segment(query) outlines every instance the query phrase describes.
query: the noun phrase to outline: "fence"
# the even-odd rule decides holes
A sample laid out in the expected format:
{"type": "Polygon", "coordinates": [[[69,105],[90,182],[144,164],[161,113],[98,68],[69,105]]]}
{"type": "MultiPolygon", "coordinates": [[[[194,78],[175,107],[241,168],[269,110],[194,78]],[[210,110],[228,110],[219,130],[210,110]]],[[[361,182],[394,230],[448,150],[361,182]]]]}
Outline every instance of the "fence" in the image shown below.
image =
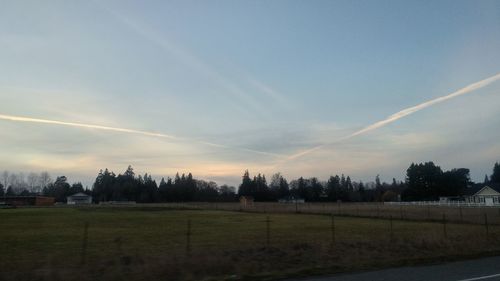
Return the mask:
{"type": "Polygon", "coordinates": [[[391,218],[403,220],[428,221],[441,221],[444,214],[449,222],[477,224],[484,224],[484,217],[487,216],[490,225],[500,225],[500,207],[491,207],[472,205],[417,204],[395,203],[301,203],[294,204],[288,203],[262,202],[256,202],[251,205],[244,206],[238,203],[210,202],[212,203],[200,202],[190,202],[188,203],[141,204],[138,204],[130,207],[149,208],[154,207],[172,209],[193,209],[216,210],[235,211],[265,213],[292,213],[315,214],[333,214],[337,216],[347,216],[386,219],[391,218]]]}
{"type": "Polygon", "coordinates": [[[429,206],[427,205],[436,206],[440,206],[461,207],[468,207],[489,208],[500,208],[500,204],[496,203],[491,205],[487,205],[483,203],[471,203],[460,201],[448,201],[444,202],[440,201],[411,201],[409,202],[384,202],[384,204],[393,205],[408,205],[429,206]]]}
{"type": "Polygon", "coordinates": [[[0,280],[94,280],[98,274],[99,279],[160,280],[168,276],[168,280],[198,280],[211,276],[215,279],[234,279],[257,272],[272,274],[302,270],[321,273],[320,269],[352,270],[382,264],[389,265],[406,260],[419,260],[446,256],[475,255],[494,250],[500,250],[500,226],[490,224],[494,218],[483,212],[481,224],[461,224],[451,221],[448,214],[434,210],[436,219],[431,222],[416,222],[405,218],[411,211],[404,206],[388,206],[380,204],[330,204],[314,203],[295,206],[267,203],[257,203],[245,209],[238,204],[228,203],[199,203],[179,204],[164,204],[109,207],[17,209],[7,210],[0,214],[0,240],[3,244],[3,254],[0,258],[3,270],[0,274],[0,280]],[[23,273],[16,274],[16,268],[23,268],[23,273]],[[227,209],[232,212],[220,212],[227,209]]]}

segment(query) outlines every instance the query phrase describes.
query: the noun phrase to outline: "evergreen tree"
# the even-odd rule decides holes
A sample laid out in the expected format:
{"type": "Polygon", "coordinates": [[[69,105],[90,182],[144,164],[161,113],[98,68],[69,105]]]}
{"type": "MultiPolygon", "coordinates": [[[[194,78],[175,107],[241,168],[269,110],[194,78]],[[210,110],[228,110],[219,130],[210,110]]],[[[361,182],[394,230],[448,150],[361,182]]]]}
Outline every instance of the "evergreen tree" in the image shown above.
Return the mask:
{"type": "Polygon", "coordinates": [[[329,201],[334,201],[341,200],[341,192],[340,179],[338,175],[334,176],[330,176],[329,180],[327,181],[326,190],[326,194],[329,201]]]}
{"type": "Polygon", "coordinates": [[[286,180],[280,173],[276,173],[271,177],[271,181],[269,185],[270,197],[273,200],[277,200],[279,199],[288,197],[290,194],[288,182],[286,180]]]}
{"type": "Polygon", "coordinates": [[[242,182],[239,187],[238,194],[240,196],[254,196],[254,190],[253,185],[254,185],[252,180],[250,177],[248,170],[246,170],[242,178],[242,182]]]}
{"type": "Polygon", "coordinates": [[[17,194],[15,194],[13,189],[12,186],[9,186],[6,191],[6,194],[4,195],[9,196],[14,196],[17,194]]]}
{"type": "Polygon", "coordinates": [[[353,190],[353,186],[351,182],[351,180],[349,176],[347,176],[345,186],[346,184],[346,187],[348,191],[348,192],[352,192],[353,190]]]}
{"type": "Polygon", "coordinates": [[[358,191],[360,195],[360,200],[363,202],[369,201],[367,199],[366,192],[363,182],[360,181],[358,187],[358,191]]]}
{"type": "Polygon", "coordinates": [[[490,177],[490,182],[493,183],[500,184],[500,165],[497,161],[494,165],[493,172],[491,176],[490,177]]]}
{"type": "MultiPolygon", "coordinates": [[[[317,202],[321,200],[324,193],[324,190],[322,185],[318,180],[318,179],[314,177],[309,180],[310,189],[311,189],[310,195],[311,194],[309,199],[312,201],[313,201],[317,202]]],[[[349,180],[349,185],[350,183],[350,178],[349,180]]]]}
{"type": "Polygon", "coordinates": [[[407,170],[406,182],[408,186],[407,190],[405,190],[404,195],[405,200],[428,200],[430,201],[437,200],[439,195],[439,187],[442,182],[441,178],[443,173],[440,167],[435,165],[433,162],[428,162],[421,164],[414,164],[413,162],[407,170]]]}

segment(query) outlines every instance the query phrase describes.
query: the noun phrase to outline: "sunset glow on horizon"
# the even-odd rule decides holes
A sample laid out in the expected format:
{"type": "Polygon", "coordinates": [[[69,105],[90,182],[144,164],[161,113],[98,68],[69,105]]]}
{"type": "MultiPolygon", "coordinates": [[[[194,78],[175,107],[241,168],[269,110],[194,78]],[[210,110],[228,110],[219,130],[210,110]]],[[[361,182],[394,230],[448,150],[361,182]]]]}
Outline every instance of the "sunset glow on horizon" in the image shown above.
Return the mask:
{"type": "Polygon", "coordinates": [[[348,174],[357,180],[372,181],[378,173],[383,180],[404,179],[405,169],[413,162],[433,161],[446,169],[470,167],[472,180],[482,180],[500,156],[500,46],[498,1],[439,1],[435,2],[357,1],[216,1],[157,1],[145,2],[108,0],[70,3],[65,1],[11,1],[4,4],[0,13],[0,169],[16,172],[46,171],[91,185],[99,170],[107,168],[121,174],[130,164],[140,173],[152,173],[156,179],[190,172],[197,177],[237,186],[245,170],[270,176],[277,171],[290,178],[315,176],[324,179],[333,174],[348,174]]]}

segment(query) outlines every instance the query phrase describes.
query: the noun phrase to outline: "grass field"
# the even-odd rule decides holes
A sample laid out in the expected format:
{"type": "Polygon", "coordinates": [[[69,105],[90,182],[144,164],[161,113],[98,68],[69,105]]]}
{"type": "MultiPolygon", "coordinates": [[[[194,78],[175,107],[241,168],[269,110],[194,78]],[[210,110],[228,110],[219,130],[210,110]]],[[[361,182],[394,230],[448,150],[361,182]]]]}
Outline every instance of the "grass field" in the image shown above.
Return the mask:
{"type": "Polygon", "coordinates": [[[178,210],[159,207],[107,208],[25,208],[0,210],[0,280],[260,280],[393,266],[494,254],[500,250],[500,227],[468,224],[443,224],[435,222],[417,222],[398,220],[391,220],[347,217],[336,216],[332,227],[332,217],[327,215],[295,214],[272,214],[203,210],[178,210]],[[89,222],[86,235],[85,222],[89,222]]]}

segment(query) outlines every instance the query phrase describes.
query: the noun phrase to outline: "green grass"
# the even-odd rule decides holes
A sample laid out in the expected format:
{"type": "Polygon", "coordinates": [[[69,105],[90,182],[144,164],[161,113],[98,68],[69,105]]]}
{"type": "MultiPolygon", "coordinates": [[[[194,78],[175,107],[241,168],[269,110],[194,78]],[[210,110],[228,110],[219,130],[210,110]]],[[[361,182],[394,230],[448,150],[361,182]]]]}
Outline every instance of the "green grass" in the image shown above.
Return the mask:
{"type": "Polygon", "coordinates": [[[488,238],[484,225],[446,224],[446,238],[442,224],[430,222],[393,221],[393,240],[390,233],[389,220],[345,217],[335,217],[335,244],[332,245],[331,217],[323,215],[285,214],[270,214],[270,244],[267,248],[266,214],[238,212],[191,210],[174,210],[163,208],[28,208],[0,210],[0,280],[223,280],[261,280],[303,275],[332,273],[350,270],[359,270],[492,254],[500,250],[500,226],[490,226],[488,238]],[[87,248],[83,250],[84,222],[89,222],[87,248]],[[187,252],[187,221],[191,220],[190,252],[187,252]]]}

